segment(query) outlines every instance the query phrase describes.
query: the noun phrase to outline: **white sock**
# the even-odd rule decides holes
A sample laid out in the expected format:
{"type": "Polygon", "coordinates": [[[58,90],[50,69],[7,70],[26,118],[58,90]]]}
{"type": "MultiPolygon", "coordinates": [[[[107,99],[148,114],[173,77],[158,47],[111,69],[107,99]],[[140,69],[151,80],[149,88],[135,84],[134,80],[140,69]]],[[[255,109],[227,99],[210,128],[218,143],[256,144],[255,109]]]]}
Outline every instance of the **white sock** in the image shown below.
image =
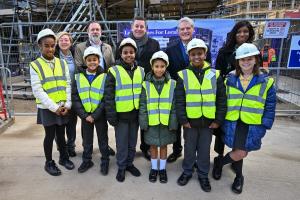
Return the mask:
{"type": "Polygon", "coordinates": [[[166,159],[164,160],[160,159],[160,170],[162,170],[166,169],[166,159]]]}
{"type": "Polygon", "coordinates": [[[158,168],[157,166],[158,162],[158,159],[151,159],[151,168],[155,170],[159,169],[158,168]]]}

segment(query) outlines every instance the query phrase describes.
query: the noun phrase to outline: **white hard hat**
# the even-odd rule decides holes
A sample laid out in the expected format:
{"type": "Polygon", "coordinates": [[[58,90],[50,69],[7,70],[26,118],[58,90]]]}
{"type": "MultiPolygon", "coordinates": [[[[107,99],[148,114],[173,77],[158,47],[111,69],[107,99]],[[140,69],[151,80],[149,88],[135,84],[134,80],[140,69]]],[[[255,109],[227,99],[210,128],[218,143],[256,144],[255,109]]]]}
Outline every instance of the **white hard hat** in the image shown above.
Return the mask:
{"type": "Polygon", "coordinates": [[[92,55],[97,55],[100,60],[101,55],[99,51],[100,50],[95,47],[91,46],[89,46],[89,47],[85,49],[83,59],[85,60],[87,56],[92,55]]]}
{"type": "Polygon", "coordinates": [[[37,41],[38,43],[40,39],[46,36],[53,36],[55,39],[56,42],[56,36],[54,32],[52,30],[47,28],[48,29],[44,29],[39,32],[37,36],[37,41]]]}
{"type": "Polygon", "coordinates": [[[187,53],[191,50],[195,48],[204,48],[205,50],[205,54],[207,51],[207,47],[204,41],[200,39],[196,38],[194,38],[188,43],[187,48],[187,53]]]}
{"type": "Polygon", "coordinates": [[[168,67],[169,63],[168,55],[164,52],[163,51],[159,51],[157,52],[156,52],[153,54],[151,60],[150,58],[150,62],[151,66],[153,64],[152,62],[156,59],[161,59],[165,61],[167,66],[165,67],[168,67]]]}
{"type": "Polygon", "coordinates": [[[134,47],[137,52],[137,47],[136,43],[133,39],[129,38],[126,38],[122,40],[120,44],[119,49],[120,49],[124,46],[129,44],[130,45],[134,47]]]}
{"type": "Polygon", "coordinates": [[[255,55],[259,55],[260,53],[256,46],[254,44],[248,43],[244,43],[239,47],[237,48],[236,53],[235,59],[239,59],[255,55]]]}

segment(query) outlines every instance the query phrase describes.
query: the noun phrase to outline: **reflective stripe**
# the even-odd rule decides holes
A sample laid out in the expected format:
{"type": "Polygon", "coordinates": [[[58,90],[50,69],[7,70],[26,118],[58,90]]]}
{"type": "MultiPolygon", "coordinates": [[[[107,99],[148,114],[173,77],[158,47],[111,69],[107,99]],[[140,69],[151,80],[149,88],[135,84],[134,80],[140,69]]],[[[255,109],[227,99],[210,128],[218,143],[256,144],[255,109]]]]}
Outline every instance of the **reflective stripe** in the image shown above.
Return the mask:
{"type": "Polygon", "coordinates": [[[200,90],[196,89],[187,89],[186,92],[186,94],[201,94],[200,90]]]}
{"type": "Polygon", "coordinates": [[[124,85],[120,85],[122,86],[117,88],[122,89],[129,89],[134,88],[132,89],[136,88],[140,88],[141,86],[141,84],[122,84],[124,85]]]}
{"type": "MultiPolygon", "coordinates": [[[[79,88],[81,87],[78,88],[77,86],[78,93],[81,93],[89,91],[90,88],[89,87],[79,88]]],[[[79,81],[78,80],[78,82],[79,82],[79,81]]]]}
{"type": "Polygon", "coordinates": [[[203,106],[210,107],[214,107],[215,106],[215,102],[186,102],[186,106],[189,107],[199,107],[203,106]]]}
{"type": "Polygon", "coordinates": [[[170,93],[169,99],[170,101],[168,102],[172,103],[174,94],[175,86],[176,81],[175,83],[175,81],[171,80],[170,93]]]}
{"type": "Polygon", "coordinates": [[[91,98],[91,103],[95,104],[99,104],[100,101],[96,99],[91,98]]]}
{"type": "Polygon", "coordinates": [[[228,94],[228,99],[241,99],[245,96],[243,94],[228,94]]]}
{"type": "Polygon", "coordinates": [[[90,89],[91,91],[96,93],[100,93],[100,89],[92,87],[90,89]]]}
{"type": "Polygon", "coordinates": [[[170,112],[170,110],[164,109],[158,109],[160,110],[157,109],[155,110],[150,110],[149,109],[148,114],[169,114],[170,112]]]}
{"type": "Polygon", "coordinates": [[[100,94],[104,94],[105,84],[106,79],[107,75],[108,74],[104,74],[102,82],[100,89],[100,94]]]}
{"type": "Polygon", "coordinates": [[[90,99],[88,98],[84,98],[86,99],[81,99],[82,104],[89,103],[90,101],[90,99]]]}
{"type": "Polygon", "coordinates": [[[48,77],[41,80],[42,85],[43,84],[47,82],[53,81],[66,80],[66,77],[64,76],[57,76],[53,77],[48,77]]]}
{"type": "Polygon", "coordinates": [[[116,96],[115,99],[117,101],[125,101],[132,100],[134,96],[134,99],[138,99],[140,95],[138,94],[133,94],[135,95],[125,96],[116,96]]]}
{"type": "Polygon", "coordinates": [[[189,90],[188,85],[188,79],[187,70],[183,70],[182,73],[183,73],[183,77],[184,85],[187,92],[189,90]]]}
{"type": "Polygon", "coordinates": [[[268,81],[268,78],[266,78],[264,83],[261,84],[261,87],[259,92],[259,96],[262,97],[266,89],[268,81]]]}
{"type": "Polygon", "coordinates": [[[43,80],[44,78],[45,80],[45,75],[41,65],[38,61],[39,60],[36,60],[32,61],[36,64],[39,70],[43,80]]]}
{"type": "Polygon", "coordinates": [[[264,109],[254,108],[246,107],[242,107],[241,110],[242,111],[251,113],[262,114],[264,113],[264,109]]]}
{"type": "Polygon", "coordinates": [[[154,103],[160,101],[158,102],[167,103],[170,101],[170,98],[148,98],[149,102],[150,103],[154,103]]]}
{"type": "Polygon", "coordinates": [[[48,94],[59,91],[63,91],[66,90],[66,87],[62,86],[58,86],[60,87],[52,88],[44,91],[48,92],[46,93],[48,94]]]}
{"type": "Polygon", "coordinates": [[[120,90],[122,88],[122,84],[119,70],[118,70],[117,66],[115,66],[112,68],[115,72],[116,74],[116,78],[115,76],[117,84],[116,85],[116,90],[120,90]]]}
{"type": "Polygon", "coordinates": [[[264,104],[265,103],[265,99],[262,98],[262,96],[257,96],[249,94],[245,94],[244,97],[244,99],[256,101],[264,104]]]}
{"type": "Polygon", "coordinates": [[[63,75],[65,78],[65,70],[66,72],[65,68],[65,64],[63,59],[60,59],[61,66],[63,75]]]}
{"type": "Polygon", "coordinates": [[[233,111],[240,110],[240,106],[228,106],[227,111],[228,112],[233,111]]]}

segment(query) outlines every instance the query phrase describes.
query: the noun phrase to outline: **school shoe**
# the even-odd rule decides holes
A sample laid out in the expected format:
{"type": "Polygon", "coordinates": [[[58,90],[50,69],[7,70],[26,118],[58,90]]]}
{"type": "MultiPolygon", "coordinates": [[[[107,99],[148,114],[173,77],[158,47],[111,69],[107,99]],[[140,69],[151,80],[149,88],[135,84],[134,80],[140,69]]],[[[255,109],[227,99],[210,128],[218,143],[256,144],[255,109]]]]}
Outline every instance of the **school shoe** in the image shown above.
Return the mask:
{"type": "Polygon", "coordinates": [[[95,164],[91,161],[84,161],[84,163],[83,161],[78,169],[79,174],[80,173],[84,173],[85,172],[93,166],[95,164]]]}
{"type": "Polygon", "coordinates": [[[153,183],[157,181],[158,170],[152,169],[151,168],[149,175],[149,181],[153,183]]]}
{"type": "Polygon", "coordinates": [[[109,145],[108,147],[110,157],[111,156],[115,156],[115,152],[109,145]]]}
{"type": "Polygon", "coordinates": [[[75,168],[75,166],[73,162],[68,159],[63,159],[61,160],[60,158],[59,163],[59,164],[65,167],[66,169],[71,170],[75,168]]]}
{"type": "Polygon", "coordinates": [[[100,171],[102,175],[107,175],[109,170],[109,162],[105,162],[101,163],[100,167],[100,171]]]}
{"type": "Polygon", "coordinates": [[[187,175],[183,173],[182,173],[180,177],[178,178],[177,183],[178,185],[182,186],[186,185],[189,181],[191,179],[192,175],[187,175]]]}
{"type": "Polygon", "coordinates": [[[216,180],[220,180],[222,175],[222,170],[221,157],[217,156],[219,157],[215,157],[214,159],[214,163],[212,173],[213,178],[216,180]]]}
{"type": "Polygon", "coordinates": [[[182,156],[182,155],[181,151],[180,153],[173,153],[168,156],[167,161],[169,163],[175,162],[178,158],[182,156]]]}
{"type": "Polygon", "coordinates": [[[119,169],[116,176],[116,180],[119,182],[123,182],[125,179],[125,169],[119,169]]]}
{"type": "Polygon", "coordinates": [[[61,171],[60,170],[55,163],[55,161],[53,160],[49,161],[46,161],[45,164],[44,168],[46,172],[53,176],[57,176],[61,175],[61,171]]]}
{"type": "Polygon", "coordinates": [[[145,159],[149,161],[151,160],[151,157],[149,151],[142,151],[143,154],[145,159]]]}
{"type": "Polygon", "coordinates": [[[74,149],[68,149],[68,153],[70,157],[76,157],[77,154],[76,153],[74,149]]]}
{"type": "Polygon", "coordinates": [[[211,186],[208,178],[200,178],[198,177],[199,182],[202,190],[206,192],[210,192],[211,190],[211,186]]]}
{"type": "Polygon", "coordinates": [[[126,167],[126,171],[129,171],[133,176],[138,177],[141,175],[140,171],[133,165],[128,166],[126,167]]]}
{"type": "Polygon", "coordinates": [[[168,179],[166,169],[162,169],[164,170],[159,170],[159,177],[160,183],[167,183],[168,181],[168,179]]]}
{"type": "Polygon", "coordinates": [[[232,191],[237,194],[241,194],[243,189],[244,179],[244,177],[243,176],[237,177],[239,176],[235,177],[234,181],[231,188],[232,188],[232,191]]]}

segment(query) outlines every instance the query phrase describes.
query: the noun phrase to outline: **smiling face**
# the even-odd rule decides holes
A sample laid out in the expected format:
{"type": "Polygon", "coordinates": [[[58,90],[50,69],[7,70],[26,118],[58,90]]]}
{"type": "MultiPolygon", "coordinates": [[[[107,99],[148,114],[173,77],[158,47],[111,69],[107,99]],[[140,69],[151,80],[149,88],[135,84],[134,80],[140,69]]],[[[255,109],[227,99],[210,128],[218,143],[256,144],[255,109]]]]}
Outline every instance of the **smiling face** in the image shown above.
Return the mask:
{"type": "Polygon", "coordinates": [[[63,35],[59,38],[58,42],[59,48],[62,50],[69,50],[71,46],[71,41],[69,36],[67,35],[63,35]]]}
{"type": "Polygon", "coordinates": [[[195,49],[191,49],[188,54],[189,54],[189,59],[193,66],[196,67],[202,67],[204,63],[204,61],[206,58],[206,56],[205,49],[201,48],[193,48],[195,49]]]}
{"type": "Polygon", "coordinates": [[[192,38],[194,29],[192,25],[190,23],[186,21],[183,21],[179,24],[178,29],[179,36],[181,40],[182,41],[185,43],[188,43],[192,38]]]}
{"type": "Polygon", "coordinates": [[[239,65],[243,74],[249,74],[253,73],[253,70],[256,63],[256,59],[255,56],[250,56],[248,57],[242,58],[238,60],[239,65]]]}
{"type": "Polygon", "coordinates": [[[51,36],[47,37],[41,38],[39,45],[41,53],[44,58],[48,60],[52,60],[54,58],[55,46],[56,46],[55,39],[52,37],[51,36]]]}
{"type": "Polygon", "coordinates": [[[239,46],[240,45],[246,42],[249,38],[249,30],[247,26],[242,26],[244,27],[239,28],[236,34],[236,42],[239,46]]]}
{"type": "Polygon", "coordinates": [[[153,61],[152,68],[154,74],[156,78],[160,78],[163,77],[164,73],[165,74],[166,69],[167,65],[166,67],[166,62],[160,59],[157,59],[153,61]]]}
{"type": "Polygon", "coordinates": [[[95,43],[99,43],[100,41],[101,36],[102,32],[100,24],[96,23],[91,23],[88,28],[88,31],[89,39],[95,43]]]}
{"type": "Polygon", "coordinates": [[[132,46],[126,45],[128,46],[125,46],[122,48],[121,57],[127,65],[128,64],[132,65],[134,63],[135,57],[135,50],[132,46]]]}
{"type": "Polygon", "coordinates": [[[145,21],[141,20],[135,20],[133,24],[131,25],[131,29],[133,36],[137,39],[139,39],[143,37],[146,33],[146,28],[145,21]]]}
{"type": "Polygon", "coordinates": [[[90,55],[88,56],[87,56],[85,60],[86,62],[87,67],[87,71],[91,73],[95,73],[96,72],[98,67],[99,67],[99,57],[96,55],[90,55]]]}

